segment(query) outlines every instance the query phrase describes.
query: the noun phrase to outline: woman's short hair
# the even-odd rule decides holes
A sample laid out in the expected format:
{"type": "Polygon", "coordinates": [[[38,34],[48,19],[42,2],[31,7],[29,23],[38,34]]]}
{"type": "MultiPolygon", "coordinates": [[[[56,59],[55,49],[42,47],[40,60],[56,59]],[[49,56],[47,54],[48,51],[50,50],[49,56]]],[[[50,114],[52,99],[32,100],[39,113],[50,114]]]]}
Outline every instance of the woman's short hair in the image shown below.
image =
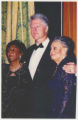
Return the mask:
{"type": "MultiPolygon", "coordinates": [[[[23,43],[19,40],[14,40],[10,42],[9,42],[6,47],[6,55],[8,59],[8,54],[9,48],[13,45],[15,45],[18,49],[19,47],[19,50],[22,55],[21,60],[20,58],[20,62],[24,62],[25,61],[25,57],[26,51],[27,53],[26,46],[23,44],[25,43],[23,43]]],[[[10,61],[9,60],[9,62],[10,62],[10,61]]]]}
{"type": "Polygon", "coordinates": [[[38,13],[34,14],[32,17],[31,15],[30,22],[31,24],[31,21],[38,18],[43,21],[44,24],[48,26],[49,26],[48,18],[44,15],[40,13],[38,13]]]}
{"type": "Polygon", "coordinates": [[[61,42],[63,46],[67,48],[67,55],[72,55],[74,52],[74,43],[72,39],[68,37],[64,36],[56,36],[53,40],[52,42],[57,41],[61,42]]]}

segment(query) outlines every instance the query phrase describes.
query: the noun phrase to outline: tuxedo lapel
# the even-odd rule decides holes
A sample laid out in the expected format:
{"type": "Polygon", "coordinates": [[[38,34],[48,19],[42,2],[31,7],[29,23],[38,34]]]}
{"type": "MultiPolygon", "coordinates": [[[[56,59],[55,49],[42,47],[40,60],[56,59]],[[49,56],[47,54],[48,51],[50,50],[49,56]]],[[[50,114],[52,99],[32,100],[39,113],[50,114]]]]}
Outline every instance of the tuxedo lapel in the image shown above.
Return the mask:
{"type": "Polygon", "coordinates": [[[50,60],[50,41],[49,43],[40,61],[37,68],[34,76],[33,81],[38,79],[40,77],[37,77],[41,74],[39,74],[42,67],[45,67],[45,65],[48,61],[49,58],[50,60]]]}
{"type": "Polygon", "coordinates": [[[35,44],[33,45],[27,49],[27,53],[26,58],[27,65],[29,65],[29,62],[32,54],[35,48],[35,44]]]}

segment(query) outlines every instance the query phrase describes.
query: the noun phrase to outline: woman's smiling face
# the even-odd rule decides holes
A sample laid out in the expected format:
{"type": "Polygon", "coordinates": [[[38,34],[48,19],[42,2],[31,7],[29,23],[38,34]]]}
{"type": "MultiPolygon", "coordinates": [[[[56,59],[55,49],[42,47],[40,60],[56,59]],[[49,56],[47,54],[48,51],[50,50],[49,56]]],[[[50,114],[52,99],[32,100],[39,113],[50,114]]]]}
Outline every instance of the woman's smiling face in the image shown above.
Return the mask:
{"type": "Polygon", "coordinates": [[[17,61],[18,60],[19,62],[21,54],[19,48],[14,45],[13,45],[9,47],[8,54],[8,58],[10,62],[17,61]]]}
{"type": "Polygon", "coordinates": [[[51,59],[55,61],[56,63],[60,63],[62,61],[63,57],[67,56],[66,55],[67,50],[64,49],[67,49],[63,47],[62,43],[58,41],[54,41],[51,45],[51,49],[50,53],[51,59]]]}

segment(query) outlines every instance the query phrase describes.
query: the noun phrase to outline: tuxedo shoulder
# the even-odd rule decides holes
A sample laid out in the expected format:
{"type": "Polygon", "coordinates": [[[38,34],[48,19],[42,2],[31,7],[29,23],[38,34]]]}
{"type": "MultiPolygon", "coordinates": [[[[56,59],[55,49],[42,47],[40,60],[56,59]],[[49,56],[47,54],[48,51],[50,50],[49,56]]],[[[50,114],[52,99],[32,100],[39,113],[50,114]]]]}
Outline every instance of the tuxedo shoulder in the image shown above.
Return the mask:
{"type": "Polygon", "coordinates": [[[33,45],[28,48],[27,47],[26,59],[28,62],[29,64],[29,60],[32,53],[34,49],[35,44],[33,45]]]}
{"type": "Polygon", "coordinates": [[[27,48],[27,50],[34,49],[32,48],[36,45],[34,44],[32,45],[31,46],[27,48]]]}

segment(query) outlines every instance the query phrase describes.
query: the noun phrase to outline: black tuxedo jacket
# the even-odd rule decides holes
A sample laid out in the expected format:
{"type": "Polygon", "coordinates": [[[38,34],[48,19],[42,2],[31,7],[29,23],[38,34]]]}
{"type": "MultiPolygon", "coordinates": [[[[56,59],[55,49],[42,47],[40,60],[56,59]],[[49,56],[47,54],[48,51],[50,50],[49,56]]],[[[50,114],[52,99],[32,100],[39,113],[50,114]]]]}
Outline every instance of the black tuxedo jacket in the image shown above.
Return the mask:
{"type": "MultiPolygon", "coordinates": [[[[51,79],[56,66],[55,62],[52,61],[50,57],[50,46],[51,44],[50,41],[40,61],[35,74],[33,80],[33,95],[32,93],[33,97],[32,95],[33,99],[33,117],[42,118],[48,117],[47,116],[47,115],[49,111],[48,111],[50,96],[49,97],[50,92],[48,88],[48,80],[49,80],[51,79]]],[[[27,54],[26,58],[27,56],[27,63],[29,66],[29,61],[35,46],[36,45],[32,45],[29,49],[28,47],[27,54]]]]}

